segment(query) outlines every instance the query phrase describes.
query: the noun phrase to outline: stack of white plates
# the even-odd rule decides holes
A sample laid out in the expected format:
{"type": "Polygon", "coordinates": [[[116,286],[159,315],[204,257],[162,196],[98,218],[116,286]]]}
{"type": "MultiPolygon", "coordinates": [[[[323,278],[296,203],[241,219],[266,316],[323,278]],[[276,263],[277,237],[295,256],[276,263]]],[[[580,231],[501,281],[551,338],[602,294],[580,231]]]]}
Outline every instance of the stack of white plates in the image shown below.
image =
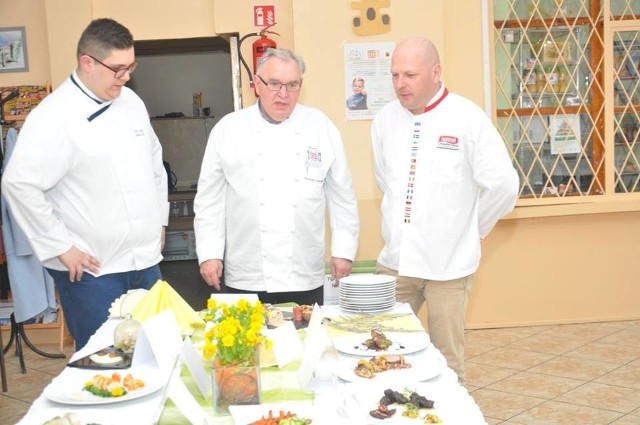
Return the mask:
{"type": "Polygon", "coordinates": [[[396,300],[395,296],[396,278],[392,276],[377,274],[354,274],[340,279],[339,290],[339,304],[342,309],[351,313],[376,313],[386,311],[392,309],[396,300]]]}

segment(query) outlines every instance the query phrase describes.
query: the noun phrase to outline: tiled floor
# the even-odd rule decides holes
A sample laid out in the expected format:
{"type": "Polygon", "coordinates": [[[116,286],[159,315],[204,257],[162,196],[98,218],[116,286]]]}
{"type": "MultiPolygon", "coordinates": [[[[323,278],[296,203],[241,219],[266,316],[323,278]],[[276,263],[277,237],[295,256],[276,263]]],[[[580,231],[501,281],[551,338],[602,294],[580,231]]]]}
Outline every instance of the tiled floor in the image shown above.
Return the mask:
{"type": "MultiPolygon", "coordinates": [[[[69,359],[49,359],[35,353],[23,344],[24,359],[27,370],[26,374],[21,373],[19,360],[15,353],[15,345],[11,346],[5,356],[8,385],[8,392],[0,393],[0,424],[8,425],[17,423],[27,412],[32,401],[38,397],[49,382],[64,369],[69,359]]],[[[59,353],[59,344],[36,344],[36,347],[43,351],[51,353],[59,353]]],[[[74,353],[73,344],[65,345],[65,353],[69,357],[74,353]]]]}
{"type": "MultiPolygon", "coordinates": [[[[466,331],[468,388],[484,413],[488,424],[563,425],[640,425],[640,321],[634,321],[476,330],[466,331]]],[[[27,374],[21,374],[18,361],[12,348],[6,355],[9,389],[8,393],[0,393],[0,424],[14,424],[25,414],[31,401],[39,395],[48,382],[62,370],[67,360],[54,360],[41,357],[25,347],[25,360],[28,370],[27,374]]],[[[38,346],[45,351],[56,352],[57,345],[38,346]]],[[[72,346],[67,346],[65,350],[68,355],[72,355],[72,346]]]]}
{"type": "Polygon", "coordinates": [[[483,412],[488,424],[571,425],[640,425],[640,321],[624,321],[566,325],[557,325],[500,329],[471,330],[466,332],[466,362],[469,390],[483,412]]]}

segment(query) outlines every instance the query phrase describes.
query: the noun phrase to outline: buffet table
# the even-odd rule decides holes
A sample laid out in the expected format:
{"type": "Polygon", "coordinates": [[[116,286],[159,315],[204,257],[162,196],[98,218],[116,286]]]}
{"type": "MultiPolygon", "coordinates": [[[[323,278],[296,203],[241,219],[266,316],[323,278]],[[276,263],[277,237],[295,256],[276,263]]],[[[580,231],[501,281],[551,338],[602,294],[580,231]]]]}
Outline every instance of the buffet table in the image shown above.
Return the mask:
{"type": "MultiPolygon", "coordinates": [[[[465,388],[459,385],[455,373],[447,367],[443,356],[430,342],[419,321],[406,304],[396,304],[392,311],[375,317],[346,314],[337,306],[326,306],[321,308],[326,336],[322,355],[313,361],[313,376],[304,389],[300,384],[298,369],[305,359],[298,359],[281,368],[274,366],[261,369],[262,405],[233,407],[233,417],[214,417],[210,395],[205,398],[199,391],[191,375],[178,356],[171,367],[163,367],[152,370],[153,378],[162,381],[157,390],[136,399],[104,402],[100,404],[86,403],[63,404],[51,401],[52,389],[67,385],[83,385],[72,381],[80,369],[67,367],[52,382],[35,401],[19,425],[42,424],[56,416],[72,411],[79,415],[83,423],[114,424],[188,424],[194,422],[193,417],[201,418],[203,424],[248,424],[271,411],[288,410],[295,411],[299,416],[312,418],[314,424],[416,424],[425,423],[418,419],[409,419],[398,414],[389,419],[380,420],[370,417],[369,411],[374,410],[385,389],[391,388],[399,392],[409,388],[435,401],[433,412],[447,424],[473,425],[486,423],[480,410],[465,388]],[[393,334],[405,335],[402,350],[407,351],[405,358],[412,363],[412,369],[379,373],[374,379],[361,378],[353,374],[353,367],[361,356],[349,349],[353,336],[369,327],[372,321],[393,334]],[[171,400],[179,397],[175,383],[178,378],[192,396],[189,401],[201,407],[202,416],[189,415],[189,403],[181,403],[181,409],[171,400]]],[[[95,334],[84,349],[73,355],[72,361],[104,347],[104,341],[111,335],[118,321],[110,318],[95,334]]],[[[151,372],[134,365],[142,374],[151,372]]]]}

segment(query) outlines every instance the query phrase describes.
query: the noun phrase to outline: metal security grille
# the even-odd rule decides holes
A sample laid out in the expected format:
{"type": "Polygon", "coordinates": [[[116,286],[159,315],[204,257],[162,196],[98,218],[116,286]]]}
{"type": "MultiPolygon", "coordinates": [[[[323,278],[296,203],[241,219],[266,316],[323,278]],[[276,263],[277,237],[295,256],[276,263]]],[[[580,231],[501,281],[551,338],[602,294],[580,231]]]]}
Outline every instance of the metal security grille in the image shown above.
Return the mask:
{"type": "MultiPolygon", "coordinates": [[[[599,0],[493,0],[496,110],[498,128],[510,148],[514,164],[520,175],[520,198],[559,198],[605,194],[605,178],[615,179],[615,192],[640,191],[637,172],[640,168],[640,145],[638,141],[639,79],[640,63],[634,62],[636,55],[640,61],[638,31],[617,32],[612,46],[605,43],[604,30],[604,8],[599,0]],[[615,175],[605,168],[607,150],[605,127],[605,84],[610,84],[613,78],[617,102],[615,112],[615,175]],[[618,69],[613,72],[605,67],[605,49],[614,49],[618,69]],[[627,68],[636,73],[623,74],[627,68]]],[[[611,0],[609,19],[639,19],[640,0],[611,0]]]]}

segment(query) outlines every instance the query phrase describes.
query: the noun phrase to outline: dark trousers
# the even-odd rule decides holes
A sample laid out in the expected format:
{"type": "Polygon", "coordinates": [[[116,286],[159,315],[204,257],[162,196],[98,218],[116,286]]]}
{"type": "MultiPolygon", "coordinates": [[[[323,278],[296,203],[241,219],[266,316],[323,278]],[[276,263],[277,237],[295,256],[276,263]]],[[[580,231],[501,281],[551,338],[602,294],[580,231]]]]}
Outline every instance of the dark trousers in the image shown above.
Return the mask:
{"type": "Polygon", "coordinates": [[[81,281],[73,283],[69,281],[69,272],[47,269],[53,278],[58,291],[67,326],[71,335],[74,339],[76,351],[82,348],[99,327],[107,320],[112,302],[131,289],[150,289],[161,277],[160,267],[156,265],[142,270],[109,274],[96,277],[87,272],[83,273],[81,281]]]}

